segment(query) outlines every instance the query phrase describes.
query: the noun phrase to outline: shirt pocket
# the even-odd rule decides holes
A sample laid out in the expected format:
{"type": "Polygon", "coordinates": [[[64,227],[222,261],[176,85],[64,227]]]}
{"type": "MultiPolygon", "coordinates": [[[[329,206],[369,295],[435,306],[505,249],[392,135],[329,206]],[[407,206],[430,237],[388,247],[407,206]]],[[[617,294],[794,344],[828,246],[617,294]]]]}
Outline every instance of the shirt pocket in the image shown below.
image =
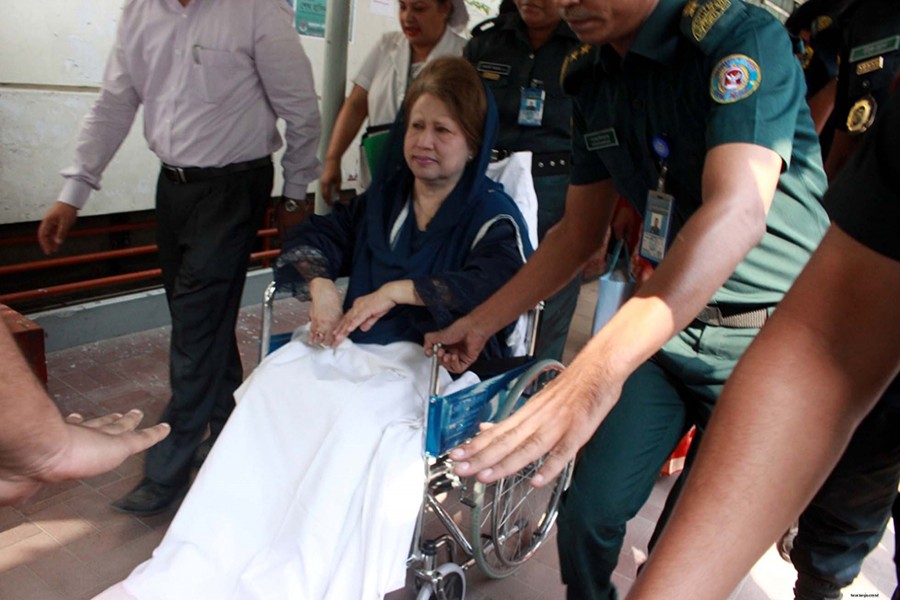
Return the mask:
{"type": "Polygon", "coordinates": [[[220,50],[207,48],[195,44],[192,50],[194,62],[192,70],[192,76],[195,85],[190,86],[202,101],[210,103],[218,103],[235,92],[253,71],[253,63],[249,56],[239,51],[220,50]]]}

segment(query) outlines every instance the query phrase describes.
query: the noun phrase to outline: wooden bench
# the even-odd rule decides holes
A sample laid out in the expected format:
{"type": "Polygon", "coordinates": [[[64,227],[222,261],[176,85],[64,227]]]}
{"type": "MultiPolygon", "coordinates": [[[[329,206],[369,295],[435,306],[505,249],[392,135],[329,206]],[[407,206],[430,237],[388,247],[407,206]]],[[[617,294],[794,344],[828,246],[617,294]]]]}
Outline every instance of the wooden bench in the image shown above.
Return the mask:
{"type": "Polygon", "coordinates": [[[5,305],[0,304],[0,316],[13,335],[20,349],[37,377],[46,385],[47,381],[47,371],[44,340],[44,329],[23,315],[5,305]]]}

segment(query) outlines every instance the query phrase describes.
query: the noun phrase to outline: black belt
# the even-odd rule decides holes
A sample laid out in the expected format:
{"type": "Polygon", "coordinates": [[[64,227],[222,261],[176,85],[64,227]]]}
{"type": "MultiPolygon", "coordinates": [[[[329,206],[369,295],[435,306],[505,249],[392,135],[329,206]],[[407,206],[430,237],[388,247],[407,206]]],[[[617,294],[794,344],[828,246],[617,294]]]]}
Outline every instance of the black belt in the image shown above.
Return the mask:
{"type": "MultiPolygon", "coordinates": [[[[533,153],[532,158],[532,177],[568,174],[570,170],[571,162],[571,153],[567,151],[565,152],[543,153],[533,153]]],[[[510,156],[514,151],[495,148],[491,154],[491,162],[497,162],[510,156]]]]}
{"type": "Polygon", "coordinates": [[[571,153],[567,151],[566,152],[544,153],[534,153],[532,160],[532,175],[536,177],[540,176],[563,175],[570,173],[571,161],[571,153]]]}
{"type": "Polygon", "coordinates": [[[731,328],[759,328],[764,325],[771,311],[771,307],[757,307],[720,305],[718,306],[706,306],[697,316],[695,320],[707,325],[731,328]]]}
{"type": "Polygon", "coordinates": [[[271,157],[267,156],[258,159],[226,165],[222,167],[174,167],[163,163],[161,173],[170,181],[181,184],[190,183],[208,180],[223,176],[252,170],[271,165],[271,157]]]}

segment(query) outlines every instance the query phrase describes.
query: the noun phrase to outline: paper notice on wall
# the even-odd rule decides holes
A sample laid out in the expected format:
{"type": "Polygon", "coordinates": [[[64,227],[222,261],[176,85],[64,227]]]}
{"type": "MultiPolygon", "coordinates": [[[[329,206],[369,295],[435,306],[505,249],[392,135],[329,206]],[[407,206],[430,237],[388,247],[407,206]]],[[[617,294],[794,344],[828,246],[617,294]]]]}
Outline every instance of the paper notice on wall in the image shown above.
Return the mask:
{"type": "Polygon", "coordinates": [[[375,15],[391,17],[396,15],[397,11],[396,4],[396,0],[369,0],[370,12],[375,15]]]}

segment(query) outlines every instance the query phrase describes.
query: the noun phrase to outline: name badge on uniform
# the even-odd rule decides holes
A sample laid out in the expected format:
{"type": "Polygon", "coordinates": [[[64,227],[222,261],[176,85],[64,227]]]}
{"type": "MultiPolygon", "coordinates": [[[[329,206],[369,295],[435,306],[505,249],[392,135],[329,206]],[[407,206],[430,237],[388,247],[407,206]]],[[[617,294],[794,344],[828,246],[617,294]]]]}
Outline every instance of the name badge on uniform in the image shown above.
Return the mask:
{"type": "Polygon", "coordinates": [[[476,66],[477,71],[481,74],[482,78],[496,81],[510,74],[512,69],[510,65],[485,61],[479,61],[476,66]]]}
{"type": "Polygon", "coordinates": [[[613,128],[609,128],[598,131],[586,133],[583,137],[586,149],[590,151],[594,151],[617,146],[619,145],[615,129],[613,128]]]}
{"type": "Polygon", "coordinates": [[[900,35],[896,35],[852,48],[848,59],[852,63],[858,62],[873,57],[886,54],[894,51],[900,49],[900,35]]]}
{"type": "Polygon", "coordinates": [[[661,262],[665,255],[671,220],[671,216],[674,204],[674,197],[659,190],[652,190],[648,193],[640,246],[640,255],[645,258],[655,263],[661,262]]]}
{"type": "Polygon", "coordinates": [[[522,88],[518,118],[518,125],[535,127],[541,125],[543,116],[545,96],[545,90],[534,87],[522,88]]]}

